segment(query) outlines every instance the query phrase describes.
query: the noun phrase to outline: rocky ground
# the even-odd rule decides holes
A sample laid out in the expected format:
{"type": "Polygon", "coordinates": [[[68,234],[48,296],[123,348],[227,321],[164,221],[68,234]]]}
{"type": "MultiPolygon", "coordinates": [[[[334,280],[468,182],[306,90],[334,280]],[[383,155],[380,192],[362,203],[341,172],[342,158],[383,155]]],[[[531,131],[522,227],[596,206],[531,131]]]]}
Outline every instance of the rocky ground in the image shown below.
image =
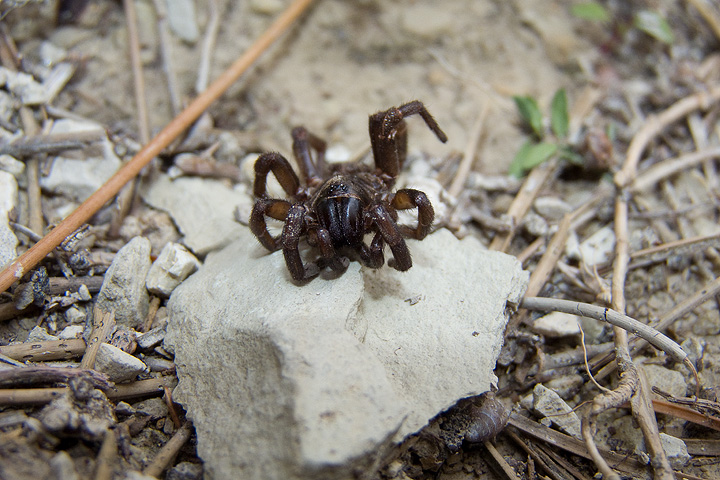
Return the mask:
{"type": "MultiPolygon", "coordinates": [[[[663,464],[691,478],[717,478],[720,452],[717,387],[720,377],[716,273],[720,267],[717,218],[720,75],[720,10],[705,0],[585,3],[559,0],[344,2],[319,0],[213,105],[189,133],[162,151],[126,195],[127,215],[119,215],[116,202],[96,209],[87,223],[1,295],[0,316],[0,478],[229,478],[235,475],[254,478],[591,478],[602,466],[588,457],[581,421],[594,419],[594,439],[610,465],[626,477],[662,476],[663,464]],[[277,151],[291,158],[291,129],[301,124],[327,141],[331,162],[367,158],[370,147],[366,116],[415,99],[422,101],[448,137],[444,144],[417,118],[409,119],[409,160],[397,183],[427,192],[436,210],[435,232],[422,242],[408,240],[415,264],[406,275],[386,267],[376,272],[353,262],[342,276],[325,275],[299,287],[289,279],[281,254],[267,255],[248,232],[254,162],[260,152],[277,151]],[[668,342],[647,347],[631,337],[632,367],[612,355],[621,335],[598,321],[568,313],[535,313],[519,299],[525,295],[608,305],[668,334],[668,342]],[[654,401],[646,411],[627,394],[610,407],[605,389],[627,389],[654,401]],[[536,169],[517,167],[523,147],[536,146],[536,169]],[[559,90],[565,91],[568,108],[558,107],[559,90]],[[531,110],[524,118],[514,97],[531,110]],[[688,360],[671,350],[680,343],[688,360]]],[[[284,0],[145,2],[2,2],[0,99],[0,265],[8,265],[77,208],[252,44],[290,2],[284,0]],[[137,39],[142,82],[138,85],[128,51],[137,39]],[[135,98],[139,90],[147,113],[139,113],[135,98]]],[[[270,196],[283,196],[282,188],[270,181],[270,196]]]]}

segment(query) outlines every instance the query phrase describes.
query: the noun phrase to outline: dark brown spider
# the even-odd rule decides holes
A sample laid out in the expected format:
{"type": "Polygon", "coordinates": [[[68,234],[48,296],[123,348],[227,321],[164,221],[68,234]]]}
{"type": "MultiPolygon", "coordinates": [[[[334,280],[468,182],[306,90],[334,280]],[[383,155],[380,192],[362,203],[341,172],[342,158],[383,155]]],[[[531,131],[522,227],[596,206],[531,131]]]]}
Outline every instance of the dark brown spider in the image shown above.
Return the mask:
{"type": "Polygon", "coordinates": [[[340,254],[356,252],[363,264],[371,268],[380,268],[384,263],[383,247],[387,242],[395,259],[388,264],[400,271],[405,271],[412,267],[411,257],[403,236],[422,240],[429,232],[434,216],[433,208],[425,193],[412,189],[402,189],[392,193],[392,188],[405,160],[407,152],[407,129],[404,118],[417,113],[442,142],[447,142],[447,137],[421,102],[416,100],[369,116],[369,128],[375,169],[356,161],[330,165],[324,158],[326,143],[302,127],[293,128],[293,152],[305,183],[304,187],[287,160],[278,153],[263,153],[255,163],[254,194],[258,199],[252,211],[249,226],[262,245],[272,252],[282,247],[288,271],[296,282],[316,276],[321,269],[327,266],[336,271],[343,271],[350,260],[340,254]],[[307,237],[308,244],[319,249],[320,259],[304,266],[299,250],[299,243],[302,236],[307,237]],[[273,173],[288,196],[289,200],[268,198],[266,187],[267,175],[273,173]],[[418,225],[413,228],[397,224],[397,210],[418,208],[418,225]],[[265,216],[285,221],[281,235],[273,238],[267,230],[265,216]],[[369,246],[364,243],[364,236],[369,233],[374,234],[369,246]],[[313,160],[311,149],[317,152],[313,160]]]}

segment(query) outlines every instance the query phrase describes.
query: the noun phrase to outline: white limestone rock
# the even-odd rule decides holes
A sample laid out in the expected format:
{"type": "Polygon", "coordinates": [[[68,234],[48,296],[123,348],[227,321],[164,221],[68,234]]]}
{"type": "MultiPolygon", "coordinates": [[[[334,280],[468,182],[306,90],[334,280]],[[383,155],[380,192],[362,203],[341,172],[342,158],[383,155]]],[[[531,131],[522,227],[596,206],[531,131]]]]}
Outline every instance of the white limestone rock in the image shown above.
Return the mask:
{"type": "Polygon", "coordinates": [[[28,334],[26,342],[38,342],[58,340],[60,337],[53,335],[49,334],[45,328],[39,326],[35,326],[28,334]]]}
{"type": "Polygon", "coordinates": [[[221,181],[209,179],[184,177],[172,181],[166,176],[161,176],[150,185],[147,191],[141,193],[143,200],[155,208],[165,211],[171,216],[184,237],[181,242],[197,255],[204,255],[211,251],[221,248],[238,238],[240,231],[247,229],[234,220],[234,210],[237,205],[248,199],[247,194],[230,189],[221,181]]]}
{"type": "Polygon", "coordinates": [[[541,384],[537,384],[533,390],[533,409],[539,414],[557,426],[566,433],[578,439],[582,439],[580,419],[572,409],[557,393],[541,384]]]}
{"type": "Polygon", "coordinates": [[[136,237],[119,250],[105,274],[103,283],[96,302],[97,307],[104,311],[113,311],[117,324],[132,327],[140,325],[146,318],[149,308],[149,294],[145,286],[146,276],[151,264],[150,259],[151,246],[149,240],[143,237],[136,237]]]}
{"type": "Polygon", "coordinates": [[[553,312],[538,318],[533,322],[532,329],[536,332],[550,338],[555,338],[579,335],[580,331],[579,316],[562,312],[553,312]]]}
{"type": "MultiPolygon", "coordinates": [[[[114,145],[106,138],[81,152],[66,151],[62,156],[55,157],[49,175],[40,177],[40,184],[44,191],[59,194],[80,202],[85,200],[109,179],[121,167],[121,162],[114,152],[114,145]]],[[[56,121],[50,133],[64,133],[93,131],[103,128],[97,124],[66,119],[56,121]]]]}
{"type": "Polygon", "coordinates": [[[198,259],[181,244],[170,242],[163,247],[161,253],[151,266],[146,279],[146,285],[148,290],[154,294],[169,297],[173,290],[175,288],[191,274],[195,272],[201,265],[198,259]]]}
{"type": "Polygon", "coordinates": [[[84,330],[84,325],[69,325],[62,330],[58,335],[58,338],[63,340],[79,338],[82,337],[84,330]]]}
{"type": "Polygon", "coordinates": [[[15,258],[17,254],[16,249],[19,242],[13,231],[9,225],[9,217],[13,210],[17,208],[18,196],[18,186],[15,177],[10,173],[0,170],[0,269],[11,263],[15,258]]]}
{"type": "Polygon", "coordinates": [[[147,372],[148,369],[144,362],[135,357],[112,345],[106,343],[102,343],[99,348],[95,364],[95,370],[107,374],[110,381],[118,383],[134,380],[136,376],[147,372]]]}
{"type": "Polygon", "coordinates": [[[459,241],[444,229],[419,242],[408,241],[415,265],[407,272],[398,272],[386,266],[378,270],[363,269],[353,261],[345,273],[334,279],[317,278],[301,286],[291,283],[281,251],[268,255],[245,227],[234,242],[221,251],[209,255],[201,269],[175,289],[168,306],[169,316],[165,346],[174,352],[180,381],[173,397],[185,406],[198,434],[198,452],[205,463],[207,477],[263,479],[346,478],[354,471],[372,469],[391,445],[424,426],[428,420],[463,397],[487,392],[495,378],[493,371],[503,338],[509,305],[518,302],[526,286],[527,275],[515,259],[501,253],[486,251],[475,238],[459,241]]]}

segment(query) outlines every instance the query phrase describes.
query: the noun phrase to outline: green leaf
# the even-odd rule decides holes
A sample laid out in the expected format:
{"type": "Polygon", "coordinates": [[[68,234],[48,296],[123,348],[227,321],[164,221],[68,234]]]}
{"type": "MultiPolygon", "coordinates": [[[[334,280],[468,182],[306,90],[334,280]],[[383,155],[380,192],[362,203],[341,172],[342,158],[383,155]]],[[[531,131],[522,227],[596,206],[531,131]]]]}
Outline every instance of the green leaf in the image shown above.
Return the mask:
{"type": "Polygon", "coordinates": [[[604,22],[608,22],[610,19],[610,15],[607,9],[599,3],[595,2],[586,2],[571,6],[571,14],[580,19],[604,22]]]}
{"type": "Polygon", "coordinates": [[[565,160],[574,165],[580,166],[584,165],[585,161],[584,157],[580,154],[571,149],[569,146],[565,145],[560,147],[557,153],[559,158],[565,160]]]}
{"type": "Polygon", "coordinates": [[[534,98],[527,96],[514,96],[513,98],[520,114],[530,127],[538,139],[542,139],[544,133],[542,123],[542,115],[536,100],[534,98]]]}
{"type": "Polygon", "coordinates": [[[566,93],[564,89],[559,89],[554,96],[551,105],[551,126],[553,131],[558,138],[563,138],[567,136],[568,132],[569,119],[567,99],[566,93]]]}
{"type": "Polygon", "coordinates": [[[667,44],[672,44],[674,41],[674,35],[671,28],[665,18],[661,16],[658,12],[650,10],[642,10],[636,14],[634,23],[636,28],[637,28],[656,39],[667,44]]]}
{"type": "Polygon", "coordinates": [[[526,141],[516,155],[511,164],[508,171],[509,174],[518,178],[525,174],[526,172],[548,160],[557,151],[558,146],[552,143],[542,142],[536,144],[530,141],[526,141]]]}

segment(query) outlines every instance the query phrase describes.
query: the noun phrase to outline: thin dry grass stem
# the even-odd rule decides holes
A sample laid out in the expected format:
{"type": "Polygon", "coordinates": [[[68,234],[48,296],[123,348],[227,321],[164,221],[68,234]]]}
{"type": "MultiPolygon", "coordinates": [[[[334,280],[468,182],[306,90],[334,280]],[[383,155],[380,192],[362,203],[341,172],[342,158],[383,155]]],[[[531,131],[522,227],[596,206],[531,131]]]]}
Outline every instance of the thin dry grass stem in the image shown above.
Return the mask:
{"type": "Polygon", "coordinates": [[[686,0],[696,8],[701,15],[708,23],[719,41],[720,41],[720,12],[717,8],[717,4],[709,0],[686,0]]]}
{"type": "MultiPolygon", "coordinates": [[[[126,19],[126,26],[128,34],[128,52],[133,78],[138,129],[138,134],[141,144],[146,145],[150,139],[150,130],[146,99],[146,93],[140,54],[140,43],[137,28],[137,15],[134,2],[130,0],[122,0],[126,19]]],[[[117,238],[124,220],[130,211],[135,196],[136,178],[132,178],[119,192],[116,199],[116,207],[113,211],[108,234],[111,238],[117,238]]]]}
{"type": "Polygon", "coordinates": [[[681,171],[695,166],[708,160],[720,157],[720,146],[714,146],[676,157],[665,160],[657,163],[640,173],[628,187],[632,193],[637,193],[650,188],[654,187],[656,183],[673,175],[681,171]]]}
{"type": "MultiPolygon", "coordinates": [[[[42,211],[42,195],[39,183],[40,175],[40,158],[33,156],[26,163],[27,196],[28,208],[28,216],[27,225],[31,230],[40,234],[44,231],[44,221],[42,211]]],[[[21,107],[19,112],[25,134],[34,136],[40,133],[40,128],[37,123],[31,110],[27,107],[21,107]]]]}
{"type": "Polygon", "coordinates": [[[108,379],[107,375],[93,370],[85,370],[73,367],[58,367],[42,365],[36,366],[27,366],[20,364],[20,368],[6,368],[0,369],[0,388],[11,388],[42,384],[66,383],[73,378],[84,378],[90,381],[97,388],[105,390],[112,388],[113,384],[108,379]]]}
{"type": "Polygon", "coordinates": [[[631,254],[631,262],[628,268],[631,269],[665,261],[670,257],[676,255],[685,256],[700,252],[709,248],[715,248],[720,247],[720,233],[706,236],[695,236],[665,243],[644,249],[636,251],[631,254]]]}
{"type": "Polygon", "coordinates": [[[576,480],[592,480],[587,476],[585,475],[576,467],[565,458],[552,450],[550,448],[547,444],[542,444],[538,443],[536,446],[537,451],[543,454],[554,462],[560,467],[571,474],[576,480]]]}
{"type": "Polygon", "coordinates": [[[118,460],[117,440],[114,429],[106,429],[101,448],[96,459],[94,480],[111,480],[113,477],[113,469],[118,460]]]}
{"type": "Polygon", "coordinates": [[[198,70],[198,75],[195,87],[196,93],[200,93],[206,89],[208,84],[211,59],[215,46],[220,24],[219,19],[220,18],[217,0],[208,0],[207,5],[209,18],[205,34],[202,45],[200,62],[198,70]]]}
{"type": "Polygon", "coordinates": [[[684,405],[678,405],[677,403],[660,399],[652,399],[653,408],[656,413],[667,414],[720,432],[720,419],[716,417],[704,414],[694,409],[684,405]]]}
{"type": "Polygon", "coordinates": [[[555,480],[564,480],[563,474],[557,472],[555,468],[546,462],[544,458],[534,449],[530,447],[529,443],[513,432],[509,430],[505,430],[505,434],[509,436],[515,443],[518,446],[524,451],[532,461],[551,478],[555,480]]]}
{"type": "Polygon", "coordinates": [[[513,480],[520,480],[520,478],[512,467],[508,463],[504,458],[497,450],[493,444],[489,441],[485,441],[484,445],[487,450],[501,469],[508,479],[513,480]]]}
{"type": "Polygon", "coordinates": [[[538,252],[541,248],[545,246],[546,242],[545,237],[539,237],[515,257],[522,264],[524,264],[538,252]]]}
{"type": "Polygon", "coordinates": [[[615,174],[614,181],[619,188],[624,188],[630,185],[635,179],[637,175],[637,167],[643,153],[650,141],[672,123],[697,109],[707,109],[714,103],[720,100],[720,85],[714,85],[706,90],[687,97],[677,102],[661,113],[647,118],[643,126],[634,136],[629,146],[622,169],[615,174]]]}
{"type": "MultiPolygon", "coordinates": [[[[709,128],[708,121],[707,123],[697,111],[688,116],[688,124],[689,130],[697,150],[702,150],[707,148],[710,142],[708,132],[709,128]]],[[[716,191],[719,186],[717,169],[714,161],[708,159],[702,162],[702,167],[705,181],[710,192],[716,191]]]]}
{"type": "Polygon", "coordinates": [[[188,441],[192,433],[192,424],[187,420],[175,433],[171,439],[162,447],[153,460],[143,471],[144,475],[159,478],[164,470],[168,467],[184,444],[188,441]]]}
{"type": "Polygon", "coordinates": [[[29,135],[26,131],[24,136],[9,143],[0,143],[0,155],[7,154],[19,159],[40,153],[46,153],[85,148],[88,144],[102,140],[106,135],[105,130],[99,128],[91,131],[29,135]]]}
{"type": "Polygon", "coordinates": [[[474,125],[464,151],[462,159],[459,165],[455,176],[447,192],[454,197],[458,197],[463,189],[468,176],[472,168],[482,136],[484,124],[488,114],[489,108],[489,102],[485,102],[482,107],[474,125]]]}
{"type": "Polygon", "coordinates": [[[512,223],[511,228],[509,232],[497,235],[490,244],[489,249],[504,252],[508,249],[516,232],[518,226],[521,220],[530,208],[534,200],[542,188],[557,172],[558,159],[552,159],[535,168],[529,173],[522,186],[518,192],[508,210],[507,215],[512,223]]]}
{"type": "Polygon", "coordinates": [[[156,315],[161,303],[161,299],[157,296],[153,296],[150,302],[149,307],[148,314],[142,327],[142,332],[147,332],[151,329],[156,315]]]}
{"type": "Polygon", "coordinates": [[[270,26],[244,54],[239,58],[180,114],[175,118],[130,161],[39,242],[5,268],[0,274],[0,292],[5,291],[37,264],[69,235],[87,221],[104,205],[118,193],[120,189],[180,134],[184,131],[206,110],[208,106],[223,94],[293,23],[311,5],[313,0],[294,0],[284,12],[270,26]]]}
{"type": "MultiPolygon", "coordinates": [[[[545,443],[553,445],[558,448],[587,459],[592,459],[585,442],[558,431],[515,413],[510,416],[509,425],[528,435],[533,437],[545,443]]],[[[632,457],[621,455],[611,451],[597,449],[598,455],[602,457],[615,468],[621,471],[637,477],[643,477],[646,470],[645,466],[632,457]]],[[[506,433],[512,430],[506,429],[506,433]]]]}
{"type": "MultiPolygon", "coordinates": [[[[62,388],[28,388],[0,389],[0,405],[7,406],[38,405],[43,405],[64,394],[68,390],[67,386],[62,388]]],[[[104,391],[109,400],[117,401],[131,399],[139,397],[154,396],[159,395],[163,393],[163,388],[168,382],[167,378],[159,377],[126,384],[115,385],[112,389],[104,391]]]]}
{"type": "Polygon", "coordinates": [[[654,471],[654,478],[666,480],[674,480],[673,471],[663,447],[659,435],[659,431],[650,396],[650,389],[648,381],[643,371],[638,370],[639,384],[639,388],[631,398],[630,403],[632,409],[633,415],[637,421],[641,431],[645,440],[645,445],[651,460],[654,471]]]}
{"type": "Polygon", "coordinates": [[[159,395],[164,393],[164,387],[172,384],[171,380],[175,377],[158,377],[149,379],[136,381],[131,383],[115,385],[114,389],[105,392],[108,399],[116,401],[151,395],[159,395]]]}
{"type": "Polygon", "coordinates": [[[519,308],[538,311],[558,311],[582,316],[606,322],[620,329],[623,335],[629,331],[651,343],[655,347],[663,351],[669,356],[676,361],[685,363],[688,356],[677,343],[655,329],[635,319],[607,307],[602,307],[585,303],[559,299],[540,297],[529,297],[525,296],[519,304],[519,308]]]}
{"type": "Polygon", "coordinates": [[[55,340],[36,342],[29,342],[13,345],[9,345],[0,347],[0,353],[16,360],[27,362],[36,362],[54,360],[65,360],[77,357],[83,354],[86,349],[85,341],[81,338],[76,339],[60,340],[55,340]]]}
{"type": "Polygon", "coordinates": [[[142,62],[140,56],[140,45],[139,36],[137,28],[137,14],[134,2],[130,0],[123,0],[123,4],[126,20],[126,25],[128,36],[128,54],[133,77],[133,82],[137,117],[138,133],[140,141],[144,145],[148,143],[150,139],[150,132],[149,119],[146,100],[146,92],[142,66],[142,62]]]}
{"type": "Polygon", "coordinates": [[[164,385],[163,388],[164,392],[163,399],[165,403],[168,408],[169,414],[176,428],[181,428],[181,421],[172,399],[172,391],[168,386],[164,385]]]}
{"type": "Polygon", "coordinates": [[[93,328],[88,341],[88,346],[79,366],[83,369],[90,369],[94,368],[95,362],[100,345],[105,342],[111,332],[114,325],[114,311],[105,312],[96,307],[93,309],[93,328]]]}
{"type": "MultiPolygon", "coordinates": [[[[615,351],[620,380],[618,388],[610,394],[603,394],[593,401],[593,407],[587,418],[594,418],[601,412],[610,408],[616,408],[619,400],[630,400],[633,416],[641,427],[656,478],[667,480],[674,478],[667,458],[660,442],[656,418],[649,407],[650,401],[649,392],[644,386],[637,368],[632,361],[629,348],[627,331],[616,325],[613,329],[615,340],[615,351]],[[620,388],[624,384],[627,388],[620,388]]],[[[630,259],[628,233],[628,207],[625,190],[621,190],[616,198],[615,207],[615,228],[616,242],[612,281],[612,305],[617,312],[624,314],[626,306],[624,291],[626,278],[630,259]]],[[[691,365],[684,351],[678,346],[679,352],[672,356],[680,361],[686,361],[691,365]]],[[[583,432],[586,442],[593,440],[583,432]]]]}
{"type": "Polygon", "coordinates": [[[587,350],[585,342],[585,337],[584,330],[580,326],[581,339],[580,339],[583,352],[583,361],[586,372],[592,383],[601,391],[607,393],[611,391],[611,390],[599,384],[592,374],[588,362],[588,357],[587,350]]]}
{"type": "Polygon", "coordinates": [[[153,4],[155,8],[157,16],[157,25],[161,56],[163,65],[163,70],[165,74],[166,78],[171,107],[174,115],[178,115],[182,108],[182,101],[180,96],[178,84],[172,59],[172,42],[167,19],[166,2],[159,0],[153,0],[153,4]]]}
{"type": "Polygon", "coordinates": [[[601,473],[604,480],[620,480],[620,476],[611,468],[603,457],[594,441],[593,436],[596,429],[594,418],[588,415],[582,416],[581,427],[581,434],[585,442],[588,454],[593,462],[601,473]]]}
{"type": "MultiPolygon", "coordinates": [[[[610,189],[600,188],[591,201],[587,202],[579,207],[574,211],[565,215],[558,228],[549,243],[544,254],[538,262],[530,277],[525,295],[528,297],[533,297],[538,295],[547,281],[556,266],[559,259],[564,253],[567,240],[571,226],[576,219],[590,209],[592,209],[596,203],[604,200],[606,195],[609,195],[610,189]]],[[[518,325],[524,321],[526,317],[524,313],[518,313],[511,318],[506,329],[507,332],[513,332],[518,325]]]]}

